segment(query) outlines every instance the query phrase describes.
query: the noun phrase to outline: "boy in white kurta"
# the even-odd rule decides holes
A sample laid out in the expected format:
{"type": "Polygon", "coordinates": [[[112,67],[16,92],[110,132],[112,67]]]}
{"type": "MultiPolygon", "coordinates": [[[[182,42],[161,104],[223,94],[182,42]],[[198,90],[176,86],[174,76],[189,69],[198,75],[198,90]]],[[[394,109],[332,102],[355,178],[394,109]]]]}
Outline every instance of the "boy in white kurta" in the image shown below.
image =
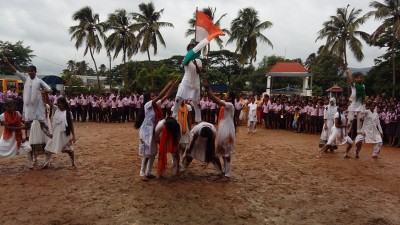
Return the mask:
{"type": "Polygon", "coordinates": [[[45,122],[46,120],[46,115],[45,106],[42,99],[42,96],[48,96],[48,94],[52,92],[52,89],[42,80],[37,77],[36,74],[37,71],[35,66],[28,66],[28,73],[22,73],[17,70],[13,65],[11,65],[5,56],[3,59],[4,63],[24,82],[23,99],[24,104],[23,107],[23,118],[26,123],[32,123],[33,120],[37,120],[40,122],[42,130],[44,131],[46,135],[51,136],[49,129],[45,122]]]}
{"type": "Polygon", "coordinates": [[[350,124],[349,132],[350,131],[352,130],[351,126],[354,119],[356,116],[357,124],[357,133],[359,133],[361,128],[361,122],[360,120],[362,116],[361,114],[365,109],[364,100],[365,102],[365,87],[362,83],[362,74],[357,72],[354,76],[354,81],[348,69],[346,69],[346,75],[348,79],[348,81],[351,87],[351,94],[349,98],[349,99],[351,103],[348,108],[348,124],[350,124]]]}
{"type": "Polygon", "coordinates": [[[375,144],[374,149],[372,155],[373,158],[377,158],[380,153],[381,148],[383,143],[382,141],[383,133],[378,114],[375,110],[376,104],[375,102],[367,102],[367,109],[364,114],[362,127],[359,133],[356,137],[356,157],[358,158],[363,142],[375,144]]]}
{"type": "Polygon", "coordinates": [[[257,103],[255,103],[255,99],[256,98],[252,97],[251,101],[248,105],[249,110],[248,117],[248,121],[247,125],[248,129],[247,132],[250,133],[250,132],[255,133],[256,131],[256,126],[258,121],[257,114],[257,103]]]}
{"type": "MultiPolygon", "coordinates": [[[[202,63],[200,59],[196,59],[191,61],[186,65],[184,67],[185,72],[181,82],[178,87],[178,89],[175,100],[175,106],[180,106],[183,100],[191,100],[193,104],[192,103],[195,113],[195,122],[201,122],[201,112],[199,107],[200,97],[200,75],[202,67],[202,63]]],[[[178,107],[174,107],[172,114],[172,117],[177,118],[178,111],[178,107]]],[[[190,51],[195,45],[190,43],[187,47],[187,51],[190,51]]]]}

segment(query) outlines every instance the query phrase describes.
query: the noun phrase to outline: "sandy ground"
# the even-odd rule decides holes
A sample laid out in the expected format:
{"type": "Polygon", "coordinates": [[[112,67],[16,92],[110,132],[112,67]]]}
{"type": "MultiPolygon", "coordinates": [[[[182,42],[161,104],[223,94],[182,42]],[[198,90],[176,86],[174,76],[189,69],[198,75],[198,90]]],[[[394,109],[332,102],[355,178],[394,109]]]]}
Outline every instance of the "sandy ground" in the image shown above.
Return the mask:
{"type": "MultiPolygon", "coordinates": [[[[33,171],[26,168],[26,157],[20,156],[10,159],[0,158],[0,224],[179,224],[367,224],[371,225],[400,224],[400,148],[383,147],[380,159],[371,159],[372,145],[366,145],[361,154],[360,159],[346,159],[342,157],[345,146],[340,146],[336,153],[325,154],[323,158],[317,158],[319,136],[315,135],[299,134],[281,130],[264,130],[260,126],[256,134],[247,134],[244,127],[239,127],[236,144],[236,153],[233,160],[233,176],[229,182],[221,182],[217,177],[211,164],[206,168],[199,161],[194,161],[187,171],[179,179],[172,177],[171,160],[168,161],[166,177],[160,180],[141,181],[139,177],[140,158],[137,154],[138,131],[133,129],[132,123],[116,124],[86,123],[75,123],[78,141],[75,145],[77,164],[76,170],[68,170],[69,161],[66,154],[56,155],[53,159],[52,168],[46,170],[37,165],[33,171]]],[[[44,157],[40,155],[39,162],[43,163],[44,157]]]]}

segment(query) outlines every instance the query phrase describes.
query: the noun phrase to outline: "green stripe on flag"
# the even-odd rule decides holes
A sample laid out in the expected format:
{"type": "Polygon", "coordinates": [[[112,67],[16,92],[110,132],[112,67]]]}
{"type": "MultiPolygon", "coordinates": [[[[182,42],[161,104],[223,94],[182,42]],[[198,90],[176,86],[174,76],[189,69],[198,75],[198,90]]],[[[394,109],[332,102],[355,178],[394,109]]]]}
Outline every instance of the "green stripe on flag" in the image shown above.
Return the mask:
{"type": "Polygon", "coordinates": [[[182,65],[186,66],[187,64],[188,66],[189,62],[195,59],[200,57],[201,53],[201,51],[199,51],[196,53],[192,50],[194,49],[192,49],[188,51],[182,63],[182,65]]]}

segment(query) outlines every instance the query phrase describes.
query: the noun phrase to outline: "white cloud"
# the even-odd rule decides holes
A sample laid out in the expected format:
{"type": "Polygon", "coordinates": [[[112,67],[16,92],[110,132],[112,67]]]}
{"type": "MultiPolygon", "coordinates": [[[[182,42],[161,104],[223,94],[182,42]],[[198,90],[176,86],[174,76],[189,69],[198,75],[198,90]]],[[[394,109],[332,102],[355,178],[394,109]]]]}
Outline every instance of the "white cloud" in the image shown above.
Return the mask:
{"type": "MultiPolygon", "coordinates": [[[[372,9],[368,6],[370,1],[348,0],[323,1],[319,0],[288,0],[284,1],[270,0],[233,0],[229,1],[221,0],[201,0],[196,1],[180,0],[154,0],[156,10],[165,9],[160,21],[170,22],[174,24],[174,28],[163,28],[162,31],[167,47],[159,46],[157,55],[150,57],[157,60],[170,57],[174,55],[184,55],[186,46],[191,38],[183,36],[188,28],[187,21],[192,17],[197,7],[201,9],[210,6],[216,8],[216,16],[218,17],[227,12],[227,16],[223,18],[221,27],[229,29],[231,20],[236,17],[239,10],[248,7],[254,7],[259,13],[259,17],[261,21],[267,20],[273,22],[273,27],[263,32],[271,41],[275,45],[273,49],[265,44],[259,43],[257,59],[260,60],[264,56],[279,55],[288,58],[300,58],[304,61],[311,53],[316,52],[323,41],[315,42],[318,30],[322,29],[322,23],[335,14],[338,7],[346,7],[349,3],[351,8],[362,9],[364,14],[372,9]]],[[[72,59],[78,61],[85,60],[93,67],[92,61],[89,55],[83,56],[83,49],[76,50],[67,29],[77,23],[70,18],[74,12],[87,5],[91,7],[95,13],[99,14],[102,21],[106,20],[108,14],[114,12],[115,9],[123,8],[130,12],[139,12],[138,6],[142,1],[146,3],[150,1],[126,0],[39,0],[20,0],[14,1],[0,0],[1,7],[0,12],[2,19],[0,23],[0,40],[14,42],[21,40],[35,52],[33,53],[41,58],[34,58],[33,63],[37,65],[40,74],[59,74],[68,60],[72,59]]],[[[367,46],[364,42],[364,49],[365,59],[360,63],[355,60],[353,56],[349,54],[349,63],[351,67],[368,67],[373,65],[373,60],[384,52],[384,49],[367,46]]],[[[371,18],[360,29],[369,33],[373,32],[380,23],[371,18]]],[[[95,56],[98,65],[103,64],[108,65],[108,59],[104,50],[95,56]]],[[[146,53],[133,56],[131,60],[143,60],[147,59],[146,53]]],[[[235,44],[230,44],[224,48],[234,51],[235,44]]],[[[117,58],[112,65],[121,63],[121,58],[117,58]]],[[[225,42],[229,37],[221,37],[225,42]]],[[[217,49],[214,44],[211,49],[217,49]]]]}

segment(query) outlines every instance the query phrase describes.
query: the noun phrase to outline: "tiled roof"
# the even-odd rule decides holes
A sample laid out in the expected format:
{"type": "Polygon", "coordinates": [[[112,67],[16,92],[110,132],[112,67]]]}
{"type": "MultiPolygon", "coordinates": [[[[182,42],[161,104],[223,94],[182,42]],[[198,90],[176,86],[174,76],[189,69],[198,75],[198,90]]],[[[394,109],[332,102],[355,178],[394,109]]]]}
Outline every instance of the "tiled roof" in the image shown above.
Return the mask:
{"type": "Polygon", "coordinates": [[[325,91],[329,92],[343,92],[343,88],[340,87],[336,85],[333,86],[325,91]]]}
{"type": "Polygon", "coordinates": [[[285,73],[290,72],[304,73],[308,73],[308,70],[301,64],[297,62],[278,62],[267,72],[272,73],[281,72],[285,73]]]}

